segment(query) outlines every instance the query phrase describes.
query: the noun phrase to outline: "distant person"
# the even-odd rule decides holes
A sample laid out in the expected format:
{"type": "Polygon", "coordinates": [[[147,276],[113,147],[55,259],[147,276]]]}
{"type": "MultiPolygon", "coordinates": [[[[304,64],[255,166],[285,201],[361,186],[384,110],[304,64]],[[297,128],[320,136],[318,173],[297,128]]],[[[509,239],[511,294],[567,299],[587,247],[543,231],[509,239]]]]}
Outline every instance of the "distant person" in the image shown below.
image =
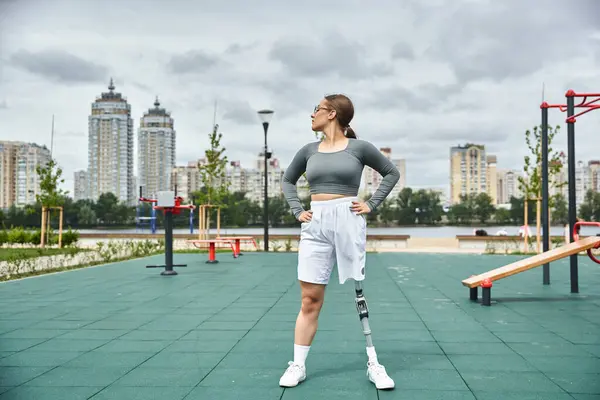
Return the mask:
{"type": "Polygon", "coordinates": [[[519,229],[518,234],[519,236],[524,238],[525,236],[530,237],[531,237],[531,232],[528,225],[522,225],[519,229]]]}
{"type": "Polygon", "coordinates": [[[355,281],[357,308],[367,344],[367,377],[379,389],[392,389],[395,383],[387,374],[385,367],[379,363],[372,341],[362,283],[365,278],[366,238],[366,215],[379,206],[390,193],[399,179],[399,172],[393,163],[369,142],[357,139],[353,129],[349,126],[354,114],[354,108],[350,98],[336,93],[322,99],[311,115],[313,132],[324,132],[324,140],[307,143],[297,153],[283,176],[282,189],[295,217],[302,222],[298,255],[298,276],[301,292],[301,307],[296,321],[294,345],[294,357],[279,382],[283,387],[293,387],[307,378],[305,362],[317,329],[318,319],[323,303],[324,295],[333,267],[336,262],[340,285],[350,278],[355,281]],[[369,166],[383,176],[380,186],[368,201],[360,202],[357,195],[364,166],[369,166]],[[296,183],[305,171],[311,194],[311,209],[305,211],[297,195],[296,183]]]}

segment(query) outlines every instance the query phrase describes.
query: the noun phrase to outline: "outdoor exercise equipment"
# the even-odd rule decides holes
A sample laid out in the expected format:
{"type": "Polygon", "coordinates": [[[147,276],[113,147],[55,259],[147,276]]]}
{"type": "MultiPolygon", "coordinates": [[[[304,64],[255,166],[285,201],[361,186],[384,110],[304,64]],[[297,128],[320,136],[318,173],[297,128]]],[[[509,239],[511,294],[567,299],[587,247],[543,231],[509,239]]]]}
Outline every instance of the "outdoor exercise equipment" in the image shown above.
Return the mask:
{"type": "MultiPolygon", "coordinates": [[[[568,149],[567,153],[568,163],[568,214],[570,238],[571,243],[575,242],[574,229],[576,222],[576,213],[575,140],[575,124],[577,118],[593,110],[600,108],[600,104],[596,104],[600,99],[600,93],[578,93],[569,89],[566,93],[566,104],[549,104],[545,101],[540,105],[541,113],[542,135],[541,140],[542,164],[541,168],[542,178],[542,208],[543,252],[549,251],[550,232],[549,223],[549,189],[548,166],[548,109],[556,108],[563,112],[567,112],[566,122],[568,126],[567,137],[568,149]],[[583,108],[584,110],[575,115],[575,108],[583,108]],[[583,99],[579,104],[575,104],[575,97],[583,99]],[[588,101],[588,97],[594,99],[588,101]]],[[[578,274],[578,264],[577,253],[570,254],[570,269],[571,293],[579,293],[578,274]]],[[[543,285],[550,284],[550,260],[543,265],[543,285]]]]}
{"type": "Polygon", "coordinates": [[[249,242],[253,244],[256,250],[257,248],[258,250],[258,246],[254,237],[250,236],[217,236],[217,239],[228,240],[230,240],[234,242],[234,246],[235,252],[238,256],[243,255],[243,253],[241,253],[241,242],[249,242]]]}
{"type": "MultiPolygon", "coordinates": [[[[572,233],[575,241],[579,241],[579,226],[595,226],[600,227],[600,222],[593,222],[579,221],[575,223],[575,226],[572,233]]],[[[600,259],[599,259],[593,254],[592,250],[595,249],[599,249],[600,247],[600,243],[592,248],[587,248],[587,253],[590,259],[596,263],[600,264],[600,259]]],[[[597,234],[597,236],[600,236],[600,234],[597,234]]]]}
{"type": "Polygon", "coordinates": [[[209,239],[201,239],[189,240],[186,242],[193,244],[197,248],[203,248],[202,244],[208,244],[209,248],[208,253],[208,259],[205,263],[216,263],[220,262],[216,259],[216,247],[217,243],[222,244],[227,244],[231,248],[233,257],[237,259],[238,255],[235,250],[234,243],[232,240],[217,238],[209,239]]]}
{"type": "Polygon", "coordinates": [[[46,226],[50,226],[51,212],[54,208],[59,210],[59,226],[58,247],[62,249],[62,241],[63,219],[63,206],[42,206],[42,213],[40,243],[40,247],[44,247],[46,243],[46,226]]]}
{"type": "MultiPolygon", "coordinates": [[[[150,230],[152,234],[156,233],[157,226],[156,223],[157,219],[156,214],[156,210],[153,206],[151,209],[151,213],[150,217],[144,216],[141,215],[142,211],[140,204],[145,202],[154,203],[156,199],[151,199],[147,198],[142,195],[142,186],[139,186],[139,192],[138,203],[136,207],[136,233],[138,229],[143,230],[143,226],[147,224],[142,221],[149,221],[150,230]]],[[[189,216],[189,224],[190,234],[194,234],[194,209],[190,209],[189,216]]],[[[193,198],[191,203],[194,203],[193,198]]]]}
{"type": "Polygon", "coordinates": [[[154,201],[150,199],[144,197],[142,191],[143,186],[139,186],[139,195],[137,204],[136,209],[136,233],[138,229],[143,230],[143,226],[147,224],[149,225],[151,233],[154,234],[156,233],[156,210],[151,206],[150,216],[143,216],[141,204],[144,203],[153,203],[154,201]]]}
{"type": "Polygon", "coordinates": [[[165,268],[165,270],[161,272],[161,275],[177,275],[177,272],[172,268],[177,267],[187,267],[187,264],[173,264],[173,255],[172,251],[173,241],[173,215],[178,215],[182,209],[194,210],[195,208],[194,204],[186,205],[182,205],[181,202],[184,198],[177,196],[175,191],[163,191],[162,192],[158,192],[157,199],[147,199],[145,200],[157,204],[152,207],[157,210],[162,210],[164,214],[165,230],[165,265],[147,265],[146,268],[165,268]]]}
{"type": "Polygon", "coordinates": [[[588,256],[595,262],[600,264],[600,260],[595,257],[592,253],[592,249],[596,249],[600,248],[600,234],[597,236],[590,236],[579,240],[579,225],[596,226],[600,228],[600,222],[587,222],[579,221],[575,223],[574,230],[571,234],[576,240],[565,245],[507,265],[478,275],[474,275],[462,281],[463,285],[469,288],[471,300],[476,301],[478,287],[482,287],[482,305],[491,306],[491,294],[492,282],[501,279],[520,273],[550,262],[570,256],[575,256],[582,251],[587,251],[588,256]]]}

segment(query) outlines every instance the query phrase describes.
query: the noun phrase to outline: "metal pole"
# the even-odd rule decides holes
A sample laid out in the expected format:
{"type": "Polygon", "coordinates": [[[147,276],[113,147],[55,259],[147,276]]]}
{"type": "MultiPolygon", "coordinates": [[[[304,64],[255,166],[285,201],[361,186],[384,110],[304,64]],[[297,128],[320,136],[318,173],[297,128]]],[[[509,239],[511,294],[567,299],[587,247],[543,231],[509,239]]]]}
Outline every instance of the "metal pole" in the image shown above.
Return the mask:
{"type": "MultiPolygon", "coordinates": [[[[549,238],[550,234],[549,229],[549,198],[548,165],[548,107],[547,103],[542,103],[542,139],[541,137],[542,156],[542,217],[541,215],[543,234],[543,252],[549,251],[549,238]]],[[[550,264],[546,262],[543,266],[543,285],[550,285],[550,264]]]]}
{"type": "Polygon", "coordinates": [[[269,246],[268,242],[269,238],[268,227],[269,222],[268,219],[268,166],[267,143],[267,133],[269,124],[265,122],[263,124],[265,140],[264,151],[264,173],[265,177],[264,184],[264,218],[263,216],[264,224],[264,251],[267,252],[269,251],[269,246]]]}
{"type": "Polygon", "coordinates": [[[172,211],[164,209],[164,213],[165,231],[165,269],[164,274],[175,275],[176,273],[173,268],[173,255],[172,251],[173,239],[173,220],[172,211]]]}
{"type": "MultiPolygon", "coordinates": [[[[569,234],[570,242],[574,242],[573,230],[576,220],[576,204],[575,157],[575,120],[571,117],[575,114],[574,99],[574,92],[568,91],[566,95],[567,99],[568,150],[568,206],[569,234]]],[[[578,282],[578,254],[570,255],[570,269],[571,293],[579,293],[578,282]]]]}

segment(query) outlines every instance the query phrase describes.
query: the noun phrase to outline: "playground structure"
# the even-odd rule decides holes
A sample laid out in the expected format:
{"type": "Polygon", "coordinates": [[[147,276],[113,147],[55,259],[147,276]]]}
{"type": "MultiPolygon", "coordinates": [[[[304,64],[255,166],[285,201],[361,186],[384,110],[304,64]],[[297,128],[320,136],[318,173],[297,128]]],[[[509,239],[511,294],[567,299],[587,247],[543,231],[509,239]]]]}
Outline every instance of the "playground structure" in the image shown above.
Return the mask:
{"type": "Polygon", "coordinates": [[[147,265],[146,268],[165,268],[165,270],[161,272],[161,275],[170,276],[178,274],[173,268],[176,267],[187,267],[187,264],[173,264],[173,215],[178,215],[182,209],[189,209],[192,214],[195,207],[193,204],[187,205],[181,205],[182,197],[176,196],[176,192],[172,191],[165,191],[159,192],[156,199],[145,199],[143,200],[157,204],[152,207],[156,210],[162,210],[164,214],[165,230],[165,265],[147,265]]]}
{"type": "Polygon", "coordinates": [[[63,219],[63,215],[64,215],[62,206],[42,206],[41,232],[40,239],[40,247],[44,247],[46,243],[46,237],[47,233],[46,226],[50,227],[51,212],[54,208],[59,210],[59,224],[58,243],[58,247],[62,249],[62,241],[63,219]]]}
{"type": "Polygon", "coordinates": [[[151,209],[150,216],[142,216],[142,210],[141,203],[151,202],[150,199],[143,197],[141,191],[141,186],[140,188],[140,195],[138,198],[138,202],[136,208],[136,233],[139,229],[143,231],[145,224],[149,225],[150,231],[152,234],[156,234],[156,211],[152,206],[151,209]]]}
{"type": "Polygon", "coordinates": [[[209,258],[206,263],[217,263],[216,256],[216,244],[221,243],[231,245],[234,257],[235,258],[242,255],[240,243],[243,241],[252,243],[257,250],[258,246],[255,239],[251,236],[235,236],[227,237],[221,236],[221,205],[204,204],[199,206],[199,232],[197,240],[189,240],[188,242],[198,248],[204,248],[200,245],[208,245],[209,258]],[[209,234],[210,228],[210,209],[214,207],[217,211],[216,230],[216,236],[211,239],[209,234]]]}
{"type": "MultiPolygon", "coordinates": [[[[541,168],[542,176],[542,240],[543,252],[549,251],[550,233],[549,210],[549,189],[548,166],[548,109],[555,108],[567,113],[567,129],[568,195],[568,215],[570,238],[570,244],[576,240],[574,233],[577,222],[576,213],[576,181],[575,170],[576,166],[575,157],[575,125],[577,118],[600,107],[600,93],[578,93],[573,90],[569,90],[565,93],[566,99],[566,104],[549,104],[545,101],[540,105],[541,111],[542,137],[541,149],[542,155],[542,164],[541,168]],[[581,103],[575,104],[575,98],[582,98],[581,103]],[[575,108],[585,109],[575,114],[575,108]],[[588,101],[588,97],[594,99],[588,101]]],[[[571,293],[579,293],[578,272],[578,264],[577,253],[570,255],[570,269],[571,293]]],[[[550,260],[543,267],[543,285],[550,285],[550,260]]]]}
{"type": "Polygon", "coordinates": [[[541,253],[529,258],[523,259],[481,274],[472,276],[462,281],[463,285],[469,288],[470,292],[470,299],[476,302],[478,286],[482,287],[482,305],[491,306],[491,290],[493,281],[505,278],[560,259],[570,256],[577,256],[581,251],[586,251],[591,260],[600,264],[600,259],[596,258],[591,250],[600,248],[600,235],[587,237],[580,240],[578,233],[580,225],[595,226],[600,227],[600,222],[576,222],[572,234],[576,239],[572,242],[566,245],[541,253]]]}
{"type": "Polygon", "coordinates": [[[549,104],[544,101],[541,105],[541,123],[542,127],[541,142],[542,161],[541,170],[542,190],[541,195],[542,253],[469,278],[462,281],[462,285],[469,287],[471,300],[477,300],[477,289],[479,285],[482,289],[482,305],[489,306],[491,302],[491,292],[492,282],[543,265],[543,285],[550,285],[550,262],[567,257],[570,257],[570,275],[571,293],[579,293],[578,266],[578,254],[585,250],[589,258],[596,263],[600,264],[600,260],[593,255],[592,250],[600,248],[600,234],[580,239],[579,230],[581,226],[595,226],[600,227],[600,222],[593,222],[577,221],[576,212],[575,139],[575,124],[577,118],[600,107],[600,93],[578,93],[569,89],[566,93],[566,104],[549,104]],[[549,108],[557,108],[562,112],[567,112],[566,122],[568,126],[567,135],[568,183],[568,207],[569,237],[566,245],[550,250],[549,193],[548,160],[548,112],[549,108]],[[581,103],[575,104],[575,98],[582,98],[581,103]],[[575,115],[575,108],[585,109],[575,115]],[[594,98],[588,101],[588,97],[594,98]]]}
{"type": "MultiPolygon", "coordinates": [[[[155,207],[151,207],[151,211],[150,216],[142,216],[142,210],[141,203],[149,203],[153,204],[157,200],[144,197],[142,193],[142,185],[139,188],[139,193],[138,202],[136,208],[136,233],[138,229],[143,230],[145,225],[149,225],[150,231],[152,234],[156,234],[157,224],[156,225],[157,218],[156,211],[155,207]]],[[[194,234],[194,210],[190,208],[189,217],[189,224],[190,234],[194,234]]],[[[176,187],[175,190],[176,193],[176,187]]]]}

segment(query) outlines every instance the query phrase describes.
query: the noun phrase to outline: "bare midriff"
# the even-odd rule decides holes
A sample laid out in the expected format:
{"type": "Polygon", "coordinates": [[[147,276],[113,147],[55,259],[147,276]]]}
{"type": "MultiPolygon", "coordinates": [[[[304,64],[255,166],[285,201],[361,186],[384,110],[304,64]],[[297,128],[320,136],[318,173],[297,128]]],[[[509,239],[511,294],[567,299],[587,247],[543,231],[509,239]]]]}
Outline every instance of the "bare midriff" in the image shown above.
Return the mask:
{"type": "Polygon", "coordinates": [[[315,195],[311,195],[311,200],[314,201],[324,201],[342,198],[347,197],[354,197],[342,194],[313,194],[315,195]]]}

